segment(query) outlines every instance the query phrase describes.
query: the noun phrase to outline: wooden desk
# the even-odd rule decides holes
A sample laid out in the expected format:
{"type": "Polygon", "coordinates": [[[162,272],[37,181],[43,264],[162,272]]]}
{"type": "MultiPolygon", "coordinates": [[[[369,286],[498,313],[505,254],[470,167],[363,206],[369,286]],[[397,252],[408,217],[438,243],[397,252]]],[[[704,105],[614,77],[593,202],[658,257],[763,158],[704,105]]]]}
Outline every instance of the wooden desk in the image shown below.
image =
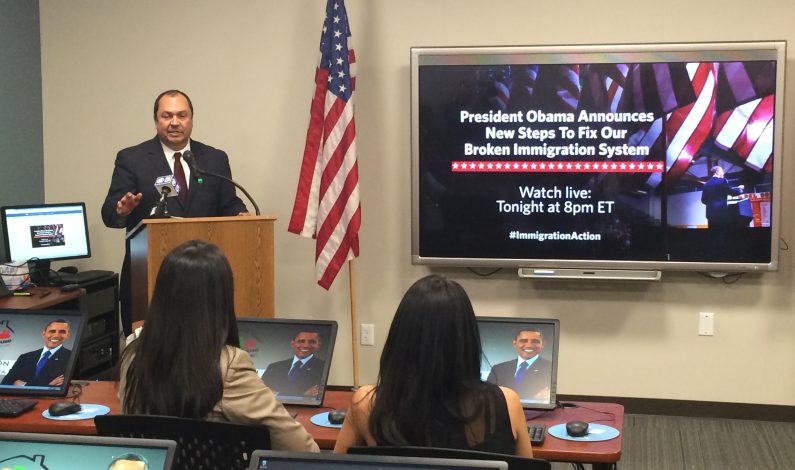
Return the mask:
{"type": "MultiPolygon", "coordinates": [[[[69,421],[58,421],[45,418],[41,415],[53,402],[63,400],[67,398],[45,398],[37,397],[38,402],[34,409],[14,418],[0,418],[0,431],[8,431],[42,433],[96,435],[96,430],[92,419],[69,421]]],[[[82,386],[82,392],[79,398],[79,403],[108,405],[112,414],[120,414],[119,403],[117,396],[117,382],[104,381],[92,381],[82,386]]],[[[68,397],[73,393],[71,388],[68,397]]]]}
{"type": "Polygon", "coordinates": [[[613,440],[598,442],[584,442],[563,440],[547,434],[541,446],[533,446],[533,456],[551,461],[612,464],[620,459],[622,446],[624,409],[623,405],[612,403],[582,402],[569,402],[578,405],[574,407],[558,408],[527,420],[531,423],[540,423],[550,427],[557,424],[578,420],[611,426],[619,431],[619,436],[613,440]]]}
{"type": "MultiPolygon", "coordinates": [[[[45,418],[41,414],[54,402],[66,398],[36,398],[38,402],[34,409],[15,418],[0,418],[0,431],[34,432],[39,433],[72,434],[96,434],[93,419],[69,421],[58,421],[45,418]]],[[[289,411],[298,413],[296,420],[305,426],[307,430],[315,439],[321,448],[332,449],[335,445],[338,429],[317,426],[311,423],[310,418],[315,414],[337,408],[347,408],[352,392],[332,392],[326,394],[323,407],[288,407],[289,411]]],[[[81,403],[101,404],[109,407],[111,414],[120,412],[117,390],[118,382],[104,381],[92,381],[85,385],[79,399],[81,403]]]]}
{"type": "MultiPolygon", "coordinates": [[[[547,434],[542,446],[533,446],[533,456],[552,461],[610,464],[618,461],[621,457],[622,435],[612,440],[601,442],[578,442],[559,439],[547,434]]],[[[33,410],[15,418],[0,418],[0,431],[8,431],[69,434],[96,434],[93,420],[65,421],[56,421],[43,418],[42,413],[55,400],[39,398],[39,402],[33,410]]],[[[574,402],[578,407],[560,408],[528,420],[532,422],[540,422],[548,426],[573,420],[594,421],[611,426],[623,433],[623,421],[624,409],[622,405],[610,403],[574,402]]],[[[289,411],[298,413],[296,420],[301,423],[316,441],[321,449],[333,449],[339,431],[335,428],[316,426],[309,421],[313,415],[330,410],[348,407],[352,393],[347,391],[328,391],[325,396],[323,406],[319,408],[288,406],[289,411]]],[[[120,413],[116,382],[91,382],[83,388],[80,403],[102,404],[110,407],[112,413],[120,413]]]]}
{"type": "Polygon", "coordinates": [[[21,291],[30,293],[30,296],[10,296],[0,299],[0,308],[38,310],[45,309],[80,297],[86,294],[85,289],[79,289],[69,292],[62,292],[58,287],[30,287],[21,291]]]}

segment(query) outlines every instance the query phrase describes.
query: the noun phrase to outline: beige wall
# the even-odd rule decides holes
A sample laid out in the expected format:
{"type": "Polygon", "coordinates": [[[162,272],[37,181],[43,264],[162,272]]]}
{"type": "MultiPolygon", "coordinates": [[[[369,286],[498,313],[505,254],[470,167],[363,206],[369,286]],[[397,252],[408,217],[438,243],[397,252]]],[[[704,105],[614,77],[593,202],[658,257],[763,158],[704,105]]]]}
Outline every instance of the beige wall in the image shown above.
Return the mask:
{"type": "MultiPolygon", "coordinates": [[[[196,106],[194,137],[229,152],[235,178],[251,192],[265,213],[277,215],[277,309],[279,316],[331,318],[341,323],[330,383],[352,384],[347,270],[327,293],[313,283],[313,242],[286,232],[302,152],[325,1],[317,0],[154,1],[41,0],[45,186],[47,201],[85,200],[90,208],[93,255],[83,266],[117,270],[122,258],[123,232],[103,227],[98,211],[106,192],[116,151],[154,136],[150,107],[156,93],[175,86],[189,92],[196,106]]],[[[409,84],[409,50],[410,46],[546,44],[786,39],[795,48],[795,3],[782,0],[757,0],[750,9],[744,4],[716,0],[652,2],[642,0],[599,2],[576,0],[563,7],[557,2],[454,0],[347,0],[358,60],[357,125],[363,220],[360,257],[356,263],[359,321],[376,324],[376,347],[361,347],[360,374],[362,383],[376,379],[379,353],[395,308],[407,285],[430,270],[410,265],[409,84]]],[[[479,315],[558,317],[562,324],[559,393],[795,405],[795,326],[791,255],[783,251],[779,273],[747,275],[731,286],[693,273],[666,273],[661,283],[637,285],[536,282],[518,280],[511,269],[484,280],[464,270],[440,270],[460,281],[469,292],[479,315]],[[715,311],[715,337],[697,337],[698,311],[715,311]]],[[[784,206],[781,236],[791,242],[793,206],[784,206]]],[[[785,123],[785,156],[795,151],[793,119],[785,123]]],[[[792,163],[784,162],[785,200],[792,200],[792,163]]],[[[790,62],[786,101],[792,109],[795,71],[790,62]]]]}

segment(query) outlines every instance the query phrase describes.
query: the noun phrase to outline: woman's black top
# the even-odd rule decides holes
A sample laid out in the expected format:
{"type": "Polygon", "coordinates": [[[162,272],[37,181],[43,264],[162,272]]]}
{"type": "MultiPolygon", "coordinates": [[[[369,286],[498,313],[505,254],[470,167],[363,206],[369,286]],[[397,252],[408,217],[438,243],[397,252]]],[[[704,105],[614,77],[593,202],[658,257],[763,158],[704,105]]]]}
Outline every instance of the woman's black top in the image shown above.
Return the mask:
{"type": "Polygon", "coordinates": [[[498,386],[488,383],[483,383],[472,396],[465,399],[460,414],[469,418],[462,426],[460,419],[440,406],[438,415],[429,420],[423,433],[425,442],[378,442],[377,445],[388,446],[413,446],[436,447],[471,450],[509,454],[515,454],[516,443],[512,429],[505,396],[498,386]]]}

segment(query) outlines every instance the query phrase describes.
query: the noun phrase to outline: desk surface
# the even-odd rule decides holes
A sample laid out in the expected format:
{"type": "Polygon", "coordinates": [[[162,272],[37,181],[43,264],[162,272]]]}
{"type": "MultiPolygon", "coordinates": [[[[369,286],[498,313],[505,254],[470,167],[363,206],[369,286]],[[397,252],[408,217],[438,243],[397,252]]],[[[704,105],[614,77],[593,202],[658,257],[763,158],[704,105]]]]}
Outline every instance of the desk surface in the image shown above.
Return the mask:
{"type": "Polygon", "coordinates": [[[32,294],[28,296],[10,296],[0,299],[0,308],[15,309],[25,309],[32,310],[45,309],[77,298],[85,294],[85,289],[81,288],[70,292],[62,292],[58,287],[30,287],[19,291],[32,294]]]}
{"type": "MultiPolygon", "coordinates": [[[[552,461],[606,463],[616,462],[621,458],[622,435],[613,440],[601,442],[579,442],[562,440],[547,434],[542,446],[533,446],[534,456],[552,461]]],[[[93,419],[74,421],[55,421],[44,418],[42,414],[55,399],[38,398],[38,403],[33,410],[14,418],[0,418],[0,431],[9,431],[66,434],[96,434],[93,419]]],[[[578,406],[553,410],[532,418],[528,421],[549,426],[573,420],[593,421],[611,426],[623,433],[623,421],[624,409],[622,405],[609,403],[573,402],[578,406]]],[[[328,391],[325,396],[323,406],[318,408],[288,406],[289,411],[298,413],[297,419],[313,437],[322,449],[333,449],[339,429],[316,426],[309,419],[315,414],[333,409],[347,408],[352,394],[344,391],[328,391]]],[[[117,382],[90,382],[85,385],[79,401],[83,403],[102,404],[108,406],[113,414],[120,413],[117,395],[117,382]]]]}
{"type": "MultiPolygon", "coordinates": [[[[66,397],[58,398],[49,398],[35,397],[38,402],[32,410],[13,418],[0,418],[0,431],[32,432],[39,433],[70,434],[92,435],[97,433],[92,419],[72,421],[58,421],[45,418],[41,415],[53,402],[66,399],[66,397]]],[[[117,382],[106,382],[90,381],[83,386],[78,402],[88,404],[101,404],[109,407],[112,414],[120,413],[119,404],[117,396],[117,382]]],[[[68,393],[72,394],[72,388],[68,393]]]]}

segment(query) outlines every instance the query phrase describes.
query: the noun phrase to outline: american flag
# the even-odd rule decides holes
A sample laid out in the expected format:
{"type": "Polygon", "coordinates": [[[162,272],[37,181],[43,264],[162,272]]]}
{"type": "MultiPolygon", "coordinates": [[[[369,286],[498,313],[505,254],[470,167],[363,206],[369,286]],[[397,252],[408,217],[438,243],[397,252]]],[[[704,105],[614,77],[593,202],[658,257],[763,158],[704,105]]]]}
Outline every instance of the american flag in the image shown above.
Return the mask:
{"type": "Polygon", "coordinates": [[[578,108],[581,95],[580,72],[580,67],[578,64],[562,65],[558,70],[561,79],[556,88],[556,93],[566,111],[573,112],[578,108]]]}
{"type": "Polygon", "coordinates": [[[619,110],[634,110],[642,112],[652,112],[657,115],[667,114],[696,100],[691,78],[687,68],[687,63],[645,63],[631,65],[626,79],[624,96],[620,104],[619,110]]]}
{"type": "Polygon", "coordinates": [[[737,155],[745,160],[746,165],[757,171],[768,171],[772,156],[773,144],[774,110],[774,95],[768,96],[754,100],[739,106],[718,116],[714,130],[715,142],[721,149],[732,149],[737,155]]]}
{"type": "Polygon", "coordinates": [[[508,106],[508,102],[510,98],[511,90],[510,90],[512,81],[511,74],[511,70],[508,66],[503,68],[489,70],[489,74],[494,86],[494,95],[490,101],[493,106],[502,111],[506,111],[508,106]]]}
{"type": "Polygon", "coordinates": [[[666,155],[668,176],[676,180],[686,173],[699,149],[709,135],[714,120],[717,80],[717,67],[713,63],[703,62],[701,63],[688,63],[686,66],[696,98],[694,102],[673,111],[667,116],[666,137],[668,141],[666,155]]]}
{"type": "MultiPolygon", "coordinates": [[[[680,179],[690,167],[700,147],[708,137],[714,119],[717,81],[716,66],[710,62],[698,63],[676,63],[672,64],[658,63],[630,65],[625,83],[627,87],[619,104],[619,111],[633,109],[662,115],[647,127],[634,133],[629,140],[652,148],[652,156],[658,156],[663,143],[664,147],[667,177],[672,181],[680,179]]],[[[655,188],[661,181],[660,174],[652,173],[646,183],[655,188]]]]}
{"type": "Polygon", "coordinates": [[[315,91],[310,110],[310,119],[294,206],[287,231],[316,239],[316,278],[319,285],[328,290],[344,263],[359,255],[358,232],[362,221],[358,187],[358,171],[355,150],[355,130],[352,97],[355,85],[355,55],[350,43],[350,32],[344,0],[328,0],[320,43],[320,59],[315,75],[315,91]]]}
{"type": "Polygon", "coordinates": [[[629,68],[627,64],[614,64],[608,71],[604,79],[609,109],[612,112],[616,112],[618,108],[623,92],[627,75],[629,68]]]}
{"type": "Polygon", "coordinates": [[[538,74],[538,69],[539,67],[536,63],[531,65],[520,66],[520,71],[517,75],[514,84],[515,87],[522,87],[522,92],[528,96],[532,96],[534,94],[534,90],[538,74]]]}
{"type": "Polygon", "coordinates": [[[717,112],[712,134],[718,147],[724,150],[732,150],[739,157],[745,160],[747,166],[757,171],[770,171],[772,164],[774,115],[774,90],[771,84],[775,82],[775,68],[764,62],[727,62],[720,64],[719,75],[720,83],[729,89],[730,93],[721,94],[722,99],[716,104],[717,112]]]}

